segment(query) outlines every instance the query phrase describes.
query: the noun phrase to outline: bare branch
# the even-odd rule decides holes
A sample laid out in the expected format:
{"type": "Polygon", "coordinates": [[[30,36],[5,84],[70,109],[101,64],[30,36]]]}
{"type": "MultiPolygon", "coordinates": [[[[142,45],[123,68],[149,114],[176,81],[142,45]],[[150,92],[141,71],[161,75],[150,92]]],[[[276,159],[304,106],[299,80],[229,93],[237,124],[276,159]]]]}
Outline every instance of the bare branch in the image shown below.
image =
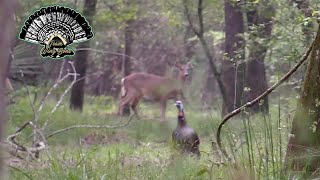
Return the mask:
{"type": "Polygon", "coordinates": [[[314,42],[313,42],[305,54],[294,67],[283,76],[279,81],[269,88],[259,96],[253,100],[234,110],[230,113],[225,116],[222,121],[219,125],[216,136],[218,146],[224,155],[229,160],[231,160],[227,157],[229,157],[226,151],[222,146],[221,139],[221,130],[225,123],[231,118],[237,114],[252,106],[257,103],[262,99],[269,94],[274,90],[280,85],[286,81],[297,69],[306,61],[309,55],[312,50],[314,42]]]}
{"type": "Polygon", "coordinates": [[[64,97],[67,93],[72,87],[76,82],[77,81],[76,76],[77,78],[76,70],[74,65],[73,62],[69,62],[69,64],[70,64],[72,68],[74,73],[73,74],[73,80],[68,87],[61,96],[55,107],[52,109],[51,114],[54,113],[61,104],[62,101],[64,97]]]}
{"type": "Polygon", "coordinates": [[[65,64],[65,60],[63,60],[61,67],[60,67],[58,79],[61,79],[64,67],[65,64]]]}
{"type": "Polygon", "coordinates": [[[91,76],[99,75],[99,76],[103,74],[103,72],[101,71],[99,72],[92,73],[83,77],[76,80],[76,82],[77,82],[91,76]]]}
{"type": "Polygon", "coordinates": [[[10,134],[7,138],[7,141],[12,145],[18,150],[26,151],[28,149],[26,148],[22,145],[21,145],[17,142],[15,140],[16,137],[20,134],[23,129],[27,127],[30,123],[30,121],[29,121],[26,123],[15,132],[15,134],[11,135],[10,134]]]}
{"type": "Polygon", "coordinates": [[[36,147],[28,148],[28,150],[27,148],[28,152],[34,153],[33,154],[45,149],[46,147],[45,143],[40,141],[40,143],[39,141],[36,145],[36,147]]]}
{"type": "Polygon", "coordinates": [[[48,98],[51,94],[53,90],[57,88],[59,85],[60,84],[72,74],[74,73],[68,73],[60,79],[58,79],[54,85],[52,87],[46,94],[41,101],[39,108],[35,113],[34,116],[35,116],[33,122],[34,131],[33,136],[34,137],[33,140],[34,143],[38,141],[37,138],[37,134],[41,134],[39,135],[42,136],[44,142],[45,140],[45,139],[43,135],[40,131],[38,127],[39,125],[38,126],[39,115],[43,108],[48,98]]]}
{"type": "MultiPolygon", "coordinates": [[[[78,74],[77,75],[76,70],[73,62],[67,62],[71,65],[73,73],[69,73],[69,70],[68,73],[63,77],[70,77],[68,76],[73,75],[73,80],[66,90],[64,92],[53,109],[52,108],[51,114],[53,114],[61,104],[64,97],[67,93],[77,81],[77,78],[76,78],[78,74]]],[[[47,126],[49,121],[51,118],[49,117],[45,122],[42,128],[41,128],[43,132],[45,130],[47,126]]],[[[62,79],[64,78],[58,78],[57,82],[58,82],[62,79]]],[[[45,136],[43,140],[46,142],[46,139],[45,136]]],[[[63,69],[62,66],[64,66],[64,64],[62,64],[61,69],[61,70],[63,69]]],[[[60,72],[61,74],[63,73],[61,72],[60,72]]],[[[59,77],[61,77],[60,74],[59,77]]],[[[56,85],[55,83],[54,87],[56,85]]]]}
{"type": "Polygon", "coordinates": [[[124,124],[112,126],[108,125],[75,125],[71,126],[55,131],[54,132],[50,134],[46,137],[47,139],[57,134],[59,134],[63,132],[78,128],[89,128],[102,129],[100,128],[112,129],[124,127],[128,125],[129,125],[133,118],[133,116],[132,114],[129,118],[128,122],[124,123],[124,124]]]}
{"type": "MultiPolygon", "coordinates": [[[[36,153],[46,148],[45,143],[40,141],[41,142],[37,142],[36,146],[31,148],[27,148],[20,144],[15,140],[16,137],[21,134],[22,130],[26,128],[29,124],[30,125],[33,127],[34,127],[33,123],[30,121],[27,122],[14,133],[16,134],[10,135],[8,136],[7,141],[8,142],[10,146],[8,148],[14,150],[11,150],[11,154],[19,158],[22,158],[19,153],[20,152],[25,152],[32,158],[36,158],[36,153]]],[[[4,146],[3,143],[2,146],[4,146]]]]}
{"type": "Polygon", "coordinates": [[[57,88],[59,84],[60,84],[68,77],[72,74],[74,73],[68,73],[60,79],[57,80],[57,81],[48,92],[44,97],[41,102],[40,105],[40,106],[36,114],[35,121],[34,119],[35,123],[38,119],[38,116],[39,114],[42,110],[45,104],[45,103],[52,92],[53,90],[57,88]]]}
{"type": "MultiPolygon", "coordinates": [[[[35,109],[34,104],[31,99],[31,94],[26,82],[25,81],[23,78],[22,82],[23,80],[23,85],[24,87],[27,91],[29,103],[32,109],[34,117],[34,121],[37,125],[38,115],[38,114],[35,109]]],[[[36,125],[35,128],[33,131],[33,141],[36,142],[36,138],[38,138],[34,135],[40,132],[39,131],[37,127],[36,125]]],[[[20,69],[21,77],[24,77],[23,71],[21,70],[20,69]]],[[[27,125],[31,123],[32,122],[28,122],[28,124],[26,124],[20,128],[24,128],[27,125]]],[[[11,141],[15,142],[14,139],[11,141]]],[[[39,134],[42,136],[42,133],[39,134]]]]}
{"type": "Polygon", "coordinates": [[[44,142],[47,142],[42,130],[40,130],[31,120],[29,124],[31,124],[29,125],[33,127],[34,131],[32,135],[34,136],[34,143],[40,142],[39,141],[35,135],[35,134],[39,134],[44,142]]]}

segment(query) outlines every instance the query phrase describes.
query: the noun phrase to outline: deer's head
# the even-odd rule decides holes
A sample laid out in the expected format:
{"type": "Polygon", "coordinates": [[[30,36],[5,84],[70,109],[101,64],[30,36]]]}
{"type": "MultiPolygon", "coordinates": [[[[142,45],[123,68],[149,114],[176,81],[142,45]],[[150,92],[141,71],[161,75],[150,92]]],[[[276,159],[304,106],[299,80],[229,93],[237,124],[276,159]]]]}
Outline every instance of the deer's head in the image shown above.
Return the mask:
{"type": "Polygon", "coordinates": [[[188,64],[184,64],[176,63],[175,65],[179,70],[179,77],[184,80],[185,80],[189,77],[190,73],[189,73],[191,66],[191,62],[186,63],[188,64]]]}

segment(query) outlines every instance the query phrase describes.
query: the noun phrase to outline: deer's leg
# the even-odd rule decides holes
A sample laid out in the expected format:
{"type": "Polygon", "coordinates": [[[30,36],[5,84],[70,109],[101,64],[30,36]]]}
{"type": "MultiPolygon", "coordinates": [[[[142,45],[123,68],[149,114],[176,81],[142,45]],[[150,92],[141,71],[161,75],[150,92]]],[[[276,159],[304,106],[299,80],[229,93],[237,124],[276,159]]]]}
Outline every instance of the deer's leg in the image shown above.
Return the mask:
{"type": "Polygon", "coordinates": [[[118,115],[122,116],[123,114],[123,107],[124,103],[123,102],[125,101],[126,97],[120,97],[119,103],[118,106],[118,110],[117,115],[118,115]]]}
{"type": "Polygon", "coordinates": [[[134,99],[131,105],[131,107],[138,119],[139,119],[139,115],[137,110],[137,106],[140,100],[140,97],[138,97],[134,99]]]}
{"type": "Polygon", "coordinates": [[[132,97],[130,95],[126,95],[128,96],[122,97],[120,98],[118,111],[118,115],[121,115],[122,117],[123,113],[123,109],[125,104],[129,103],[129,105],[132,100],[132,97]]]}
{"type": "Polygon", "coordinates": [[[123,108],[123,106],[121,106],[121,98],[118,105],[118,110],[117,115],[122,116],[123,108]]]}
{"type": "Polygon", "coordinates": [[[162,100],[161,103],[161,120],[164,121],[165,121],[165,117],[166,105],[167,105],[166,100],[162,100]]]}
{"type": "Polygon", "coordinates": [[[123,115],[123,111],[122,98],[121,98],[119,102],[117,115],[122,116],[123,115]]]}

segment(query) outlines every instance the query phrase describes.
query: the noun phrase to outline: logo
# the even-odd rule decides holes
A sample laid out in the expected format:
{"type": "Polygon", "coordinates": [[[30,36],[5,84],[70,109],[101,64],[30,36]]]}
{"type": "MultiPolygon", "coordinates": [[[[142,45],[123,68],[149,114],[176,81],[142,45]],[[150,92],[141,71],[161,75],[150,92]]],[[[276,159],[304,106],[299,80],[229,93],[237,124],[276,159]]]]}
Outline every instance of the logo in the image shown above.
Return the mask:
{"type": "Polygon", "coordinates": [[[61,58],[65,56],[70,56],[74,55],[73,49],[68,49],[67,46],[73,43],[78,43],[86,41],[93,37],[93,33],[91,27],[84,17],[79,13],[72,9],[65,7],[56,5],[54,6],[44,7],[38,10],[31,14],[24,24],[19,35],[19,38],[28,42],[39,44],[45,46],[41,49],[40,53],[42,57],[61,58]]]}

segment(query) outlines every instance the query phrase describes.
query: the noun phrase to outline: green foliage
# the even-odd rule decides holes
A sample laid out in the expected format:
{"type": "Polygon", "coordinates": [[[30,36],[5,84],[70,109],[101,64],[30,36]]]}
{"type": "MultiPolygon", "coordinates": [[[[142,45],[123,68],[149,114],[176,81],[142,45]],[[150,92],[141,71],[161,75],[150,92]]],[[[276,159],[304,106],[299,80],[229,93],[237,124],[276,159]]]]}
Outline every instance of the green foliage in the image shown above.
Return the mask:
{"type": "MultiPolygon", "coordinates": [[[[99,0],[97,8],[97,13],[92,24],[96,38],[92,40],[93,48],[111,52],[123,52],[124,42],[123,30],[127,22],[131,20],[136,21],[133,48],[133,64],[139,72],[148,68],[143,66],[151,59],[163,58],[151,51],[153,46],[164,57],[169,57],[168,64],[184,58],[182,53],[178,57],[172,52],[183,51],[185,35],[188,42],[194,43],[195,53],[190,59],[196,60],[191,83],[187,93],[190,104],[186,105],[187,122],[198,132],[201,139],[202,156],[200,160],[181,157],[171,148],[171,133],[176,125],[176,113],[172,103],[168,103],[168,122],[158,122],[159,107],[148,103],[141,103],[140,108],[143,119],[135,120],[128,126],[120,129],[75,129],[55,136],[49,139],[50,150],[41,154],[41,165],[25,164],[10,170],[11,179],[65,179],[232,179],[242,174],[247,177],[252,175],[256,179],[289,179],[282,173],[284,155],[290,129],[292,110],[296,103],[295,93],[291,87],[279,89],[280,96],[270,94],[270,116],[257,115],[249,118],[245,115],[233,119],[222,131],[223,143],[242,169],[238,170],[229,165],[219,167],[214,163],[220,161],[219,156],[212,151],[211,141],[215,139],[215,132],[220,121],[221,103],[219,97],[214,100],[214,106],[206,110],[201,107],[201,98],[207,65],[204,60],[202,51],[193,33],[186,35],[187,24],[181,0],[149,1],[99,0]],[[140,62],[134,60],[143,58],[148,60],[140,62]],[[148,51],[145,56],[140,55],[148,51]]],[[[310,0],[311,17],[306,17],[298,8],[284,0],[272,0],[267,2],[275,6],[276,14],[273,18],[273,29],[271,41],[266,45],[269,49],[265,61],[269,84],[276,82],[280,76],[300,58],[309,43],[303,33],[303,27],[315,23],[315,19],[319,14],[319,0],[310,0]]],[[[117,103],[112,97],[106,96],[93,97],[88,95],[85,99],[84,113],[69,111],[67,97],[55,114],[50,113],[57,99],[51,97],[40,114],[39,123],[49,122],[46,135],[58,129],[77,124],[114,125],[126,122],[126,118],[120,118],[114,115],[117,109],[117,103]]],[[[43,95],[49,88],[28,86],[29,91],[19,86],[13,95],[16,102],[8,107],[9,119],[5,133],[11,134],[25,122],[34,118],[34,113],[30,102],[37,108],[43,95]]],[[[204,14],[205,37],[211,49],[224,42],[224,17],[223,0],[204,0],[204,14]]],[[[22,44],[14,49],[15,60],[12,65],[12,73],[19,77],[21,70],[27,76],[38,75],[52,69],[52,63],[42,60],[37,56],[39,49],[22,44]]],[[[33,0],[31,1],[20,1],[21,9],[17,14],[17,33],[27,17],[35,10],[43,6],[60,3],[72,7],[81,12],[83,1],[73,1],[33,0]]],[[[111,67],[112,57],[107,53],[91,52],[90,71],[102,70],[106,71],[111,67]]],[[[187,0],[192,19],[197,29],[197,1],[187,0]]],[[[254,43],[249,39],[258,32],[262,25],[253,26],[250,33],[241,34],[245,37],[247,48],[254,43]]],[[[262,0],[252,0],[243,5],[243,10],[247,10],[257,5],[263,10],[264,5],[262,0]]],[[[31,129],[26,129],[18,140],[30,145],[31,129]]],[[[302,80],[302,70],[299,71],[292,81],[302,80]]],[[[63,86],[53,93],[60,95],[66,87],[63,86]]],[[[265,39],[256,37],[255,42],[264,43],[265,39]]],[[[117,56],[117,60],[121,61],[123,56],[117,56]]],[[[53,81],[46,79],[43,84],[53,81]]],[[[299,88],[298,82],[294,87],[299,88]]],[[[223,51],[223,46],[218,51],[223,51]]]]}
{"type": "Polygon", "coordinates": [[[98,29],[112,26],[118,28],[118,30],[122,30],[126,23],[128,21],[137,19],[137,14],[139,10],[139,4],[133,1],[132,2],[120,0],[116,0],[112,1],[102,1],[102,5],[103,4],[105,8],[102,9],[98,8],[98,10],[97,14],[95,18],[95,22],[96,26],[98,29]]]}
{"type": "MultiPolygon", "coordinates": [[[[186,105],[187,122],[199,133],[201,141],[200,149],[202,155],[200,161],[193,158],[180,157],[171,145],[171,134],[176,125],[176,113],[173,105],[168,105],[168,122],[160,122],[158,118],[134,120],[129,126],[119,129],[75,129],[55,136],[49,139],[50,148],[48,152],[42,152],[40,165],[24,164],[14,169],[10,169],[10,175],[12,179],[28,179],[27,175],[34,179],[169,179],[230,179],[239,172],[228,165],[219,168],[213,163],[219,160],[219,156],[212,151],[211,140],[220,121],[218,112],[204,111],[195,110],[192,106],[186,105]]],[[[270,117],[259,115],[249,118],[236,117],[223,131],[224,145],[228,147],[228,152],[233,152],[236,161],[240,164],[245,175],[252,174],[258,179],[286,179],[281,172],[283,158],[287,140],[287,135],[290,129],[291,119],[285,122],[286,116],[277,106],[273,106],[270,117]]],[[[112,115],[115,110],[113,102],[110,97],[86,97],[87,103],[82,114],[71,111],[64,105],[53,114],[49,114],[57,101],[50,99],[40,115],[40,123],[49,118],[49,125],[46,134],[71,125],[79,124],[114,125],[123,123],[127,120],[112,115]]],[[[9,107],[10,120],[7,124],[7,134],[11,134],[15,129],[23,124],[28,116],[32,118],[33,114],[27,96],[21,91],[21,95],[15,103],[9,107]]],[[[142,103],[141,108],[142,116],[154,117],[160,112],[156,107],[142,103]]],[[[19,141],[25,144],[31,141],[30,137],[31,129],[23,130],[23,136],[19,137],[19,141]]],[[[31,92],[38,91],[30,88],[31,92]]],[[[294,106],[295,102],[289,103],[294,106]]]]}

